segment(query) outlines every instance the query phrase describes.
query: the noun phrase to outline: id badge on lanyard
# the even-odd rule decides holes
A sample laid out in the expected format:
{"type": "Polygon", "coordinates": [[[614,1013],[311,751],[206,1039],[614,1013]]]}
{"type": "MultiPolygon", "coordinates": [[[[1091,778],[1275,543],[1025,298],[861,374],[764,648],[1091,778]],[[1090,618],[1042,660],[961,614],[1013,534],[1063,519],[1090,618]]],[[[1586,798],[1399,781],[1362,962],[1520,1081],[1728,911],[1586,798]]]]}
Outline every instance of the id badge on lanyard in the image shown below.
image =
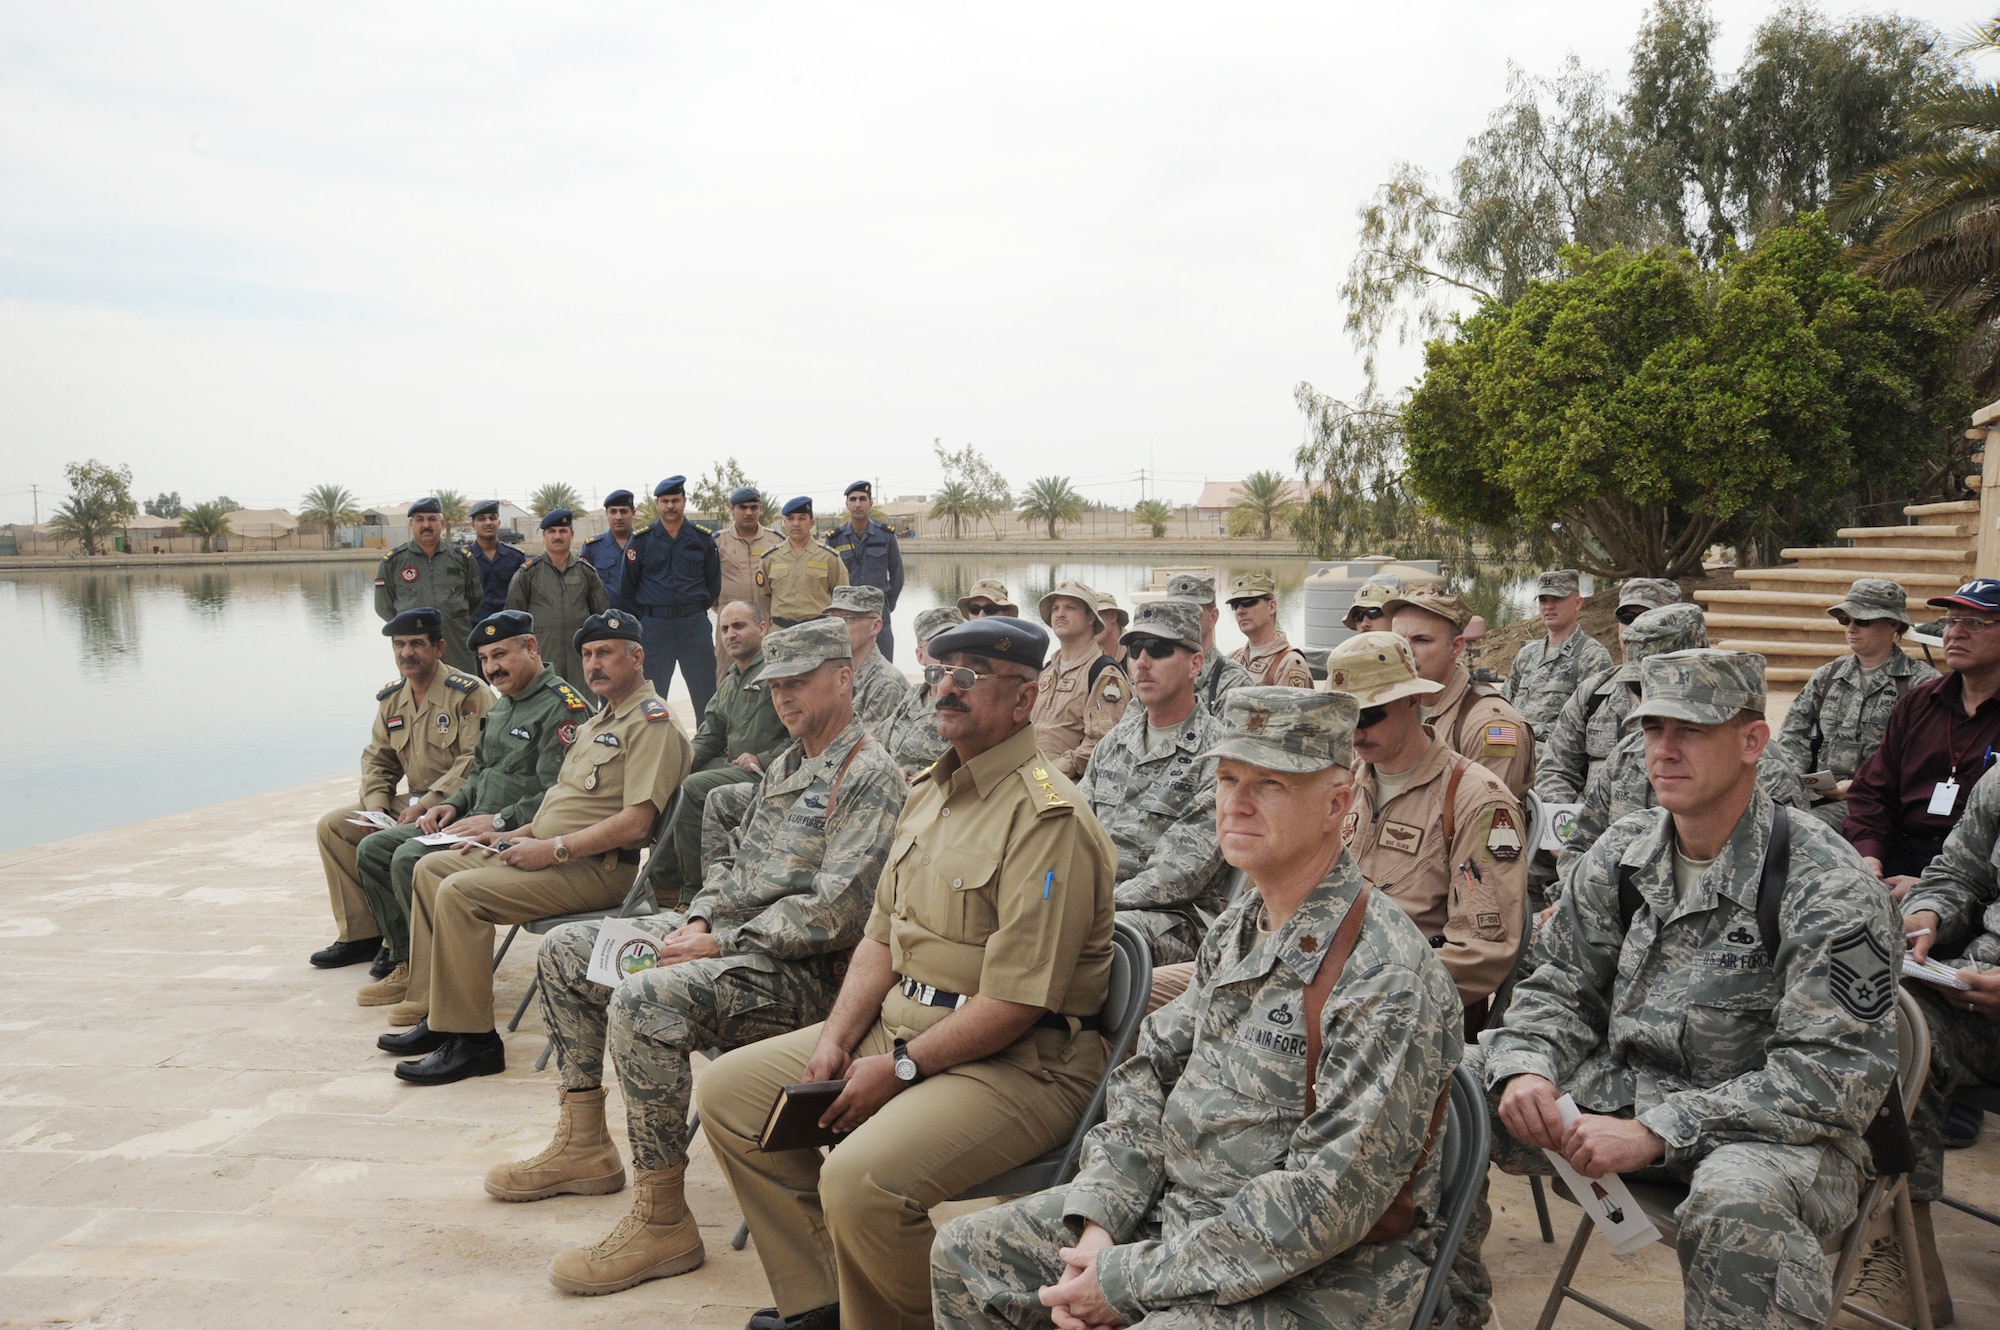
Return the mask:
{"type": "Polygon", "coordinates": [[[1959,786],[1953,775],[1935,786],[1926,811],[1933,816],[1950,816],[1954,810],[1959,790],[1959,786]]]}

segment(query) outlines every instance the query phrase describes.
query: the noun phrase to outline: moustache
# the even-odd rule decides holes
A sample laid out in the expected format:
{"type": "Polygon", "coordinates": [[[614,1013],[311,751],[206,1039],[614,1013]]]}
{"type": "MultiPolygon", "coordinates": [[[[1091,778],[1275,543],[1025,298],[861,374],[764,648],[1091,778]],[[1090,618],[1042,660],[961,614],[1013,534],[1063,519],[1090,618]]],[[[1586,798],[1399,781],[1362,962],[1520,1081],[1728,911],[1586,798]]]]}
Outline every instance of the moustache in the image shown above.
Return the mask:
{"type": "Polygon", "coordinates": [[[964,703],[953,698],[941,699],[936,704],[936,710],[942,711],[969,712],[969,707],[964,703]]]}
{"type": "Polygon", "coordinates": [[[592,671],[587,674],[587,682],[593,682],[608,681],[608,673],[601,671],[592,671]]]}

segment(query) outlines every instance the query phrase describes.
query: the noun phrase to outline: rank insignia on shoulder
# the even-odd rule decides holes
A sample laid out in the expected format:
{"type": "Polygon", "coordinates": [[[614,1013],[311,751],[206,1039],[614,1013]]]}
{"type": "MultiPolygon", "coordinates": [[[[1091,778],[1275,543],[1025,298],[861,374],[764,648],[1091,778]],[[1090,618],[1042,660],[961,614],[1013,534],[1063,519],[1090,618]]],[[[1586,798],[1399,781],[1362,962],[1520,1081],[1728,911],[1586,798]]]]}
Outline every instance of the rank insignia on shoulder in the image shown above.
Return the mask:
{"type": "Polygon", "coordinates": [[[1032,779],[1038,782],[1045,782],[1049,779],[1047,770],[1039,766],[1033,767],[1031,773],[1032,779]]]}
{"type": "Polygon", "coordinates": [[[457,674],[447,678],[446,682],[447,686],[462,693],[471,694],[483,686],[480,680],[465,674],[457,674]]]}
{"type": "Polygon", "coordinates": [[[1518,727],[1510,723],[1496,722],[1485,726],[1485,741],[1488,747],[1517,747],[1519,740],[1518,727]]]}
{"type": "Polygon", "coordinates": [[[534,566],[538,561],[538,557],[528,557],[521,566],[523,571],[534,566]]]}
{"type": "Polygon", "coordinates": [[[1492,813],[1486,840],[1486,848],[1497,860],[1510,861],[1520,858],[1523,848],[1523,841],[1515,822],[1512,812],[1503,808],[1496,808],[1492,813]]]}
{"type": "Polygon", "coordinates": [[[649,698],[642,702],[640,711],[650,721],[657,721],[667,718],[670,714],[667,704],[656,698],[649,698]]]}
{"type": "Polygon", "coordinates": [[[570,711],[588,711],[590,708],[588,703],[572,685],[558,677],[553,680],[551,685],[553,689],[562,699],[570,711]]]}
{"type": "Polygon", "coordinates": [[[403,687],[404,681],[400,678],[380,688],[375,696],[378,701],[385,700],[403,687]]]}

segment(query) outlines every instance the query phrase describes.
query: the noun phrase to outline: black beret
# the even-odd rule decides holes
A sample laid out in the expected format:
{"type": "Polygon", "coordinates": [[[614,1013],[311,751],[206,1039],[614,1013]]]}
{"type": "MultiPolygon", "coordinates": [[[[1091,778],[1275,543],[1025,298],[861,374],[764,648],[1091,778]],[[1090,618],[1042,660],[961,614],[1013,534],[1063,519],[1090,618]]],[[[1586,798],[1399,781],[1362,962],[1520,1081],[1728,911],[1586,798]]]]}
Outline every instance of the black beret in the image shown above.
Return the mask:
{"type": "Polygon", "coordinates": [[[412,504],[407,511],[406,516],[411,517],[423,514],[431,514],[442,515],[442,506],[440,500],[434,496],[421,498],[412,504]]]}
{"type": "Polygon", "coordinates": [[[813,514],[812,500],[806,496],[800,496],[786,502],[782,508],[782,515],[788,516],[800,513],[813,514]]]}
{"type": "Polygon", "coordinates": [[[573,637],[573,647],[578,650],[588,643],[603,640],[622,640],[636,642],[642,641],[638,617],[628,612],[613,609],[589,617],[573,637]]]}
{"type": "Polygon", "coordinates": [[[536,630],[532,616],[527,611],[503,609],[488,616],[474,627],[468,641],[468,649],[476,655],[479,647],[514,637],[534,635],[536,630]]]}
{"type": "Polygon", "coordinates": [[[925,646],[926,653],[938,660],[951,653],[969,653],[1028,664],[1039,671],[1043,665],[1050,635],[1040,626],[1018,618],[987,615],[947,629],[931,639],[925,646]]]}
{"type": "Polygon", "coordinates": [[[664,479],[655,487],[654,494],[656,498],[674,494],[685,494],[686,476],[676,475],[664,479]]]}
{"type": "Polygon", "coordinates": [[[849,485],[843,492],[844,497],[859,491],[872,496],[872,483],[866,480],[857,480],[849,485]]]}
{"type": "Polygon", "coordinates": [[[468,511],[468,518],[475,518],[489,513],[498,517],[500,505],[497,499],[489,499],[473,504],[468,511]]]}
{"type": "Polygon", "coordinates": [[[633,492],[627,489],[618,489],[608,493],[603,502],[603,507],[618,506],[636,507],[633,492]]]}
{"type": "Polygon", "coordinates": [[[400,612],[383,626],[382,635],[388,637],[423,634],[438,638],[442,634],[443,618],[441,612],[433,607],[417,607],[400,612]]]}
{"type": "Polygon", "coordinates": [[[573,526],[573,512],[567,508],[555,508],[550,510],[541,518],[539,526],[542,530],[560,526],[573,526]]]}

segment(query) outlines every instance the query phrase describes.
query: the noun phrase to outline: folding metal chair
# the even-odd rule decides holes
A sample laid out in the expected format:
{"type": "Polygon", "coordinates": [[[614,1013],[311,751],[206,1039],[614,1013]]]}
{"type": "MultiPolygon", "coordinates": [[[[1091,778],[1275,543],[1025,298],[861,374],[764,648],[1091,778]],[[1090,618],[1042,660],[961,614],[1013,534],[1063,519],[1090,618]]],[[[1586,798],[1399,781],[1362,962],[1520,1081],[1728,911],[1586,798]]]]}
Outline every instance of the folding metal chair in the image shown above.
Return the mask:
{"type": "MultiPolygon", "coordinates": [[[[1507,978],[1493,996],[1485,1028],[1495,1028],[1501,1023],[1515,987],[1532,967],[1530,956],[1533,938],[1533,916],[1524,920],[1517,952],[1507,978]]],[[[1543,1242],[1553,1244],[1555,1239],[1546,1193],[1544,1178],[1538,1174],[1530,1174],[1528,1180],[1543,1242]]],[[[1540,800],[1531,790],[1529,797],[1534,803],[1536,813],[1540,813],[1540,800]]]]}
{"type": "Polygon", "coordinates": [[[1447,1288],[1450,1269],[1472,1215],[1480,1183],[1486,1173],[1490,1151],[1490,1127],[1483,1093],[1468,1068],[1462,1065],[1454,1070],[1442,1146],[1440,1216],[1446,1224],[1419,1307],[1411,1322],[1411,1330],[1429,1330],[1447,1288]]]}
{"type": "MultiPolygon", "coordinates": [[[[2000,1114],[2000,1086],[1978,1085],[1961,1087],[1953,1098],[1988,1113],[2000,1114]]],[[[1965,1201],[1946,1195],[1939,1198],[1941,1203],[1993,1225],[2000,1226],[2000,1215],[1965,1201]]]]}

